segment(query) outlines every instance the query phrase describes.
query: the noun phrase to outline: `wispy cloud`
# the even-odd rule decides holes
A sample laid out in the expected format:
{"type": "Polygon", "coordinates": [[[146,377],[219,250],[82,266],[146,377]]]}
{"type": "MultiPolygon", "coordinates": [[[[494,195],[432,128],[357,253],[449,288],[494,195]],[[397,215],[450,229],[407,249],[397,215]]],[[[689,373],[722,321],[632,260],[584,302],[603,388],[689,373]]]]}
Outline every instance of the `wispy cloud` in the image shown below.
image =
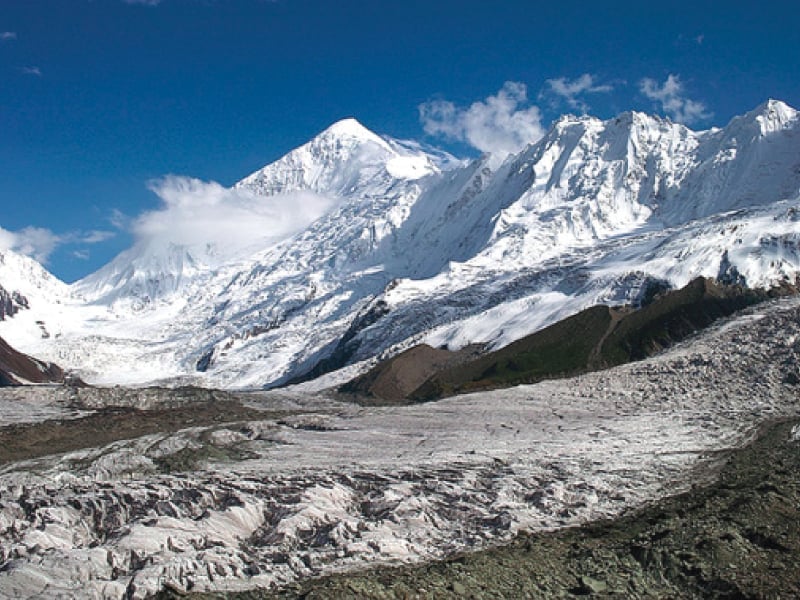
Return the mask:
{"type": "Polygon", "coordinates": [[[8,41],[17,39],[17,34],[16,32],[6,31],[2,31],[4,32],[0,32],[0,41],[8,41]]]}
{"type": "Polygon", "coordinates": [[[675,40],[674,44],[678,46],[687,46],[696,45],[701,46],[704,42],[706,37],[704,33],[692,34],[688,34],[680,33],[675,40]]]}
{"type": "Polygon", "coordinates": [[[25,66],[20,68],[20,71],[24,74],[36,76],[41,78],[42,74],[41,69],[37,66],[25,66]]]}
{"type": "Polygon", "coordinates": [[[108,220],[111,225],[115,228],[119,230],[125,230],[129,229],[131,218],[119,209],[114,208],[108,220]]]}
{"type": "Polygon", "coordinates": [[[585,112],[589,111],[589,106],[584,97],[588,94],[608,93],[613,90],[613,86],[609,84],[599,84],[593,74],[585,73],[578,78],[571,80],[565,77],[553,79],[549,79],[545,82],[547,86],[540,95],[540,99],[548,96],[556,98],[566,102],[571,108],[585,112]]]}
{"type": "MultiPolygon", "coordinates": [[[[0,227],[0,249],[11,250],[31,257],[45,265],[48,261],[50,256],[58,247],[66,245],[91,245],[101,243],[115,237],[115,232],[100,230],[92,230],[87,232],[75,231],[62,234],[58,234],[49,229],[37,227],[26,227],[17,231],[6,230],[0,227]]],[[[77,249],[72,254],[76,256],[84,251],[88,257],[88,251],[77,249]]]]}
{"type": "Polygon", "coordinates": [[[524,83],[507,81],[496,94],[481,101],[476,101],[467,108],[458,107],[452,102],[445,100],[432,100],[418,106],[420,120],[426,133],[465,142],[481,151],[502,156],[518,152],[528,144],[535,142],[544,135],[539,107],[528,104],[527,89],[524,83]]]}
{"type": "Polygon", "coordinates": [[[78,234],[75,241],[84,244],[95,244],[110,240],[116,236],[115,232],[104,230],[93,230],[85,233],[78,234]]]}
{"type": "Polygon", "coordinates": [[[712,117],[711,113],[707,111],[706,105],[702,102],[690,99],[684,95],[684,87],[678,75],[670,74],[662,85],[652,78],[645,78],[640,81],[640,90],[643,95],[657,104],[665,114],[678,123],[691,124],[712,117]]]}
{"type": "Polygon", "coordinates": [[[17,231],[11,231],[0,228],[0,248],[5,249],[12,250],[31,257],[42,263],[46,263],[54,249],[61,243],[62,237],[48,229],[35,227],[27,227],[17,231]]]}
{"type": "Polygon", "coordinates": [[[122,0],[127,4],[139,5],[152,6],[156,6],[160,4],[162,0],[122,0]]]}
{"type": "Polygon", "coordinates": [[[171,175],[150,182],[149,187],[162,201],[161,209],[146,212],[131,221],[130,228],[138,243],[195,246],[201,245],[225,253],[242,251],[256,243],[262,244],[275,243],[303,229],[330,209],[335,201],[309,192],[288,193],[265,198],[245,189],[229,189],[215,182],[207,182],[192,178],[171,175]]]}

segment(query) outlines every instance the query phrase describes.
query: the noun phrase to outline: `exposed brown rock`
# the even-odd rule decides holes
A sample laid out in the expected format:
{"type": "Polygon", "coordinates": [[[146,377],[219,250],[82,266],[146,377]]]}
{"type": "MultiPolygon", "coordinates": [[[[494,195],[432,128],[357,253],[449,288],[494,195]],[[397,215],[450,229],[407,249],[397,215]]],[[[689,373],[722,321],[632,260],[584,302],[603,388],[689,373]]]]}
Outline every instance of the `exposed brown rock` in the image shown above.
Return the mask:
{"type": "Polygon", "coordinates": [[[4,340],[0,337],[0,386],[11,386],[22,385],[26,383],[64,383],[65,373],[61,368],[53,363],[41,361],[18,351],[13,348],[4,340]]]}
{"type": "Polygon", "coordinates": [[[402,403],[415,390],[429,378],[441,370],[475,358],[480,352],[480,346],[470,346],[457,352],[439,349],[424,344],[411,348],[392,358],[379,364],[376,368],[344,385],[340,391],[348,393],[358,393],[381,399],[387,403],[402,403]]]}
{"type": "Polygon", "coordinates": [[[460,393],[499,388],[580,374],[645,358],[737,311],[767,299],[797,293],[797,287],[788,283],[769,290],[753,290],[740,285],[720,283],[711,279],[697,278],[681,289],[658,293],[642,308],[593,306],[496,351],[482,354],[478,345],[455,353],[424,346],[415,347],[379,364],[367,373],[341,387],[340,391],[360,394],[377,401],[391,404],[432,400],[460,393]]]}

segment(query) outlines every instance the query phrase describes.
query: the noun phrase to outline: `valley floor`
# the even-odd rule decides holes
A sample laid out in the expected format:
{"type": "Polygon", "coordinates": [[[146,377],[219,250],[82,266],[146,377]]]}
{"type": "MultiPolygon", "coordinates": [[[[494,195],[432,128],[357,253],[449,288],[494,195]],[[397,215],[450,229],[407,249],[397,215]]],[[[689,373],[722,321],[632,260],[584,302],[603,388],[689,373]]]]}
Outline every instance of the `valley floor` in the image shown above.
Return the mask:
{"type": "MultiPolygon", "coordinates": [[[[519,533],[560,529],[614,517],[709,482],[728,451],[751,442],[764,422],[800,415],[800,300],[783,300],[754,308],[648,360],[570,379],[474,394],[411,407],[360,407],[315,395],[285,393],[236,394],[202,391],[37,388],[7,391],[0,396],[0,596],[143,598],[168,588],[181,591],[277,590],[325,574],[360,570],[367,566],[421,563],[511,542],[508,550],[494,550],[510,570],[527,543],[559,544],[582,568],[552,578],[552,588],[628,590],[613,569],[634,559],[642,570],[685,569],[703,586],[706,576],[731,581],[733,571],[704,570],[706,546],[686,551],[692,555],[661,554],[659,543],[683,546],[682,509],[617,546],[592,546],[591,535],[570,528],[567,533],[543,538],[518,537],[519,533]],[[586,545],[574,546],[567,536],[590,535],[586,545]],[[24,438],[26,452],[15,454],[15,438],[24,438]],[[86,435],[91,431],[105,430],[111,437],[86,435]]],[[[705,539],[715,557],[731,554],[730,569],[743,569],[734,555],[741,547],[756,552],[794,548],[782,532],[769,533],[766,522],[718,534],[710,530],[705,539]]],[[[415,573],[430,573],[458,596],[472,584],[457,560],[422,568],[422,571],[378,571],[385,589],[408,575],[409,594],[434,583],[415,583],[415,573]]],[[[356,589],[363,578],[322,580],[319,590],[356,589]]],[[[759,496],[781,503],[784,490],[771,480],[759,496]]],[[[767,564],[790,568],[791,556],[767,564]]],[[[683,588],[664,588],[666,596],[683,588]]]]}
{"type": "MultiPolygon", "coordinates": [[[[290,587],[279,593],[253,591],[228,596],[229,600],[416,599],[530,599],[594,595],[621,598],[795,598],[800,596],[800,420],[766,423],[757,439],[743,449],[724,453],[724,465],[713,484],[698,487],[615,520],[602,521],[548,533],[522,534],[508,544],[482,551],[463,554],[427,565],[377,568],[362,572],[326,577],[290,587]]],[[[196,594],[192,600],[210,599],[220,596],[196,594]]],[[[181,596],[167,592],[160,597],[174,599],[181,596]]]]}

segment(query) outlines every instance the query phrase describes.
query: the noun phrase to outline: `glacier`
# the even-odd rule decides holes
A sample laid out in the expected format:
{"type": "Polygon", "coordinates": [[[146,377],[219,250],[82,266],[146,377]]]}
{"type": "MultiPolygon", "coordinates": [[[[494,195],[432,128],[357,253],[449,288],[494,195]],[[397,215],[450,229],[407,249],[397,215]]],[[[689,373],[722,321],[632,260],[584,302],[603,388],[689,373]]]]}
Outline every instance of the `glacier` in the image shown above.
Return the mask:
{"type": "MultiPolygon", "coordinates": [[[[786,376],[796,372],[800,341],[800,302],[795,298],[759,305],[653,357],[604,371],[567,379],[467,395],[412,406],[362,407],[337,401],[325,395],[281,391],[240,393],[239,399],[262,414],[126,438],[98,446],[80,440],[72,450],[0,464],[0,597],[148,598],[167,587],[181,591],[271,590],[305,578],[372,566],[427,561],[508,541],[518,532],[555,529],[619,515],[708,480],[725,451],[747,443],[765,420],[798,416],[797,387],[786,376]],[[199,456],[197,465],[165,473],[163,460],[189,452],[199,456]]],[[[4,389],[0,395],[0,428],[39,423],[44,419],[77,420],[103,406],[178,407],[182,401],[197,406],[197,398],[177,398],[173,390],[141,390],[77,389],[61,388],[4,389]]]]}

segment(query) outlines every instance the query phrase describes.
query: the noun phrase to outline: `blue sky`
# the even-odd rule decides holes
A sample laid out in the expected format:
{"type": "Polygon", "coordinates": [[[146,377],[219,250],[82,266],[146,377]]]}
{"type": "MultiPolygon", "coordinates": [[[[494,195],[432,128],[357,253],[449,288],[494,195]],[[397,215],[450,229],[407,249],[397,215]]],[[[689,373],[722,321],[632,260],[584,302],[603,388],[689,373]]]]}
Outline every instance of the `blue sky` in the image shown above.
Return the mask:
{"type": "Polygon", "coordinates": [[[800,107],[800,3],[794,2],[547,2],[293,0],[0,0],[0,243],[40,257],[55,274],[69,282],[96,269],[134,241],[131,224],[143,213],[157,211],[164,205],[147,183],[171,173],[229,185],[302,143],[336,120],[352,115],[377,133],[424,141],[467,156],[481,150],[512,151],[522,132],[534,137],[562,112],[585,112],[606,118],[630,108],[663,114],[699,129],[722,124],[773,96],[800,107]]]}

